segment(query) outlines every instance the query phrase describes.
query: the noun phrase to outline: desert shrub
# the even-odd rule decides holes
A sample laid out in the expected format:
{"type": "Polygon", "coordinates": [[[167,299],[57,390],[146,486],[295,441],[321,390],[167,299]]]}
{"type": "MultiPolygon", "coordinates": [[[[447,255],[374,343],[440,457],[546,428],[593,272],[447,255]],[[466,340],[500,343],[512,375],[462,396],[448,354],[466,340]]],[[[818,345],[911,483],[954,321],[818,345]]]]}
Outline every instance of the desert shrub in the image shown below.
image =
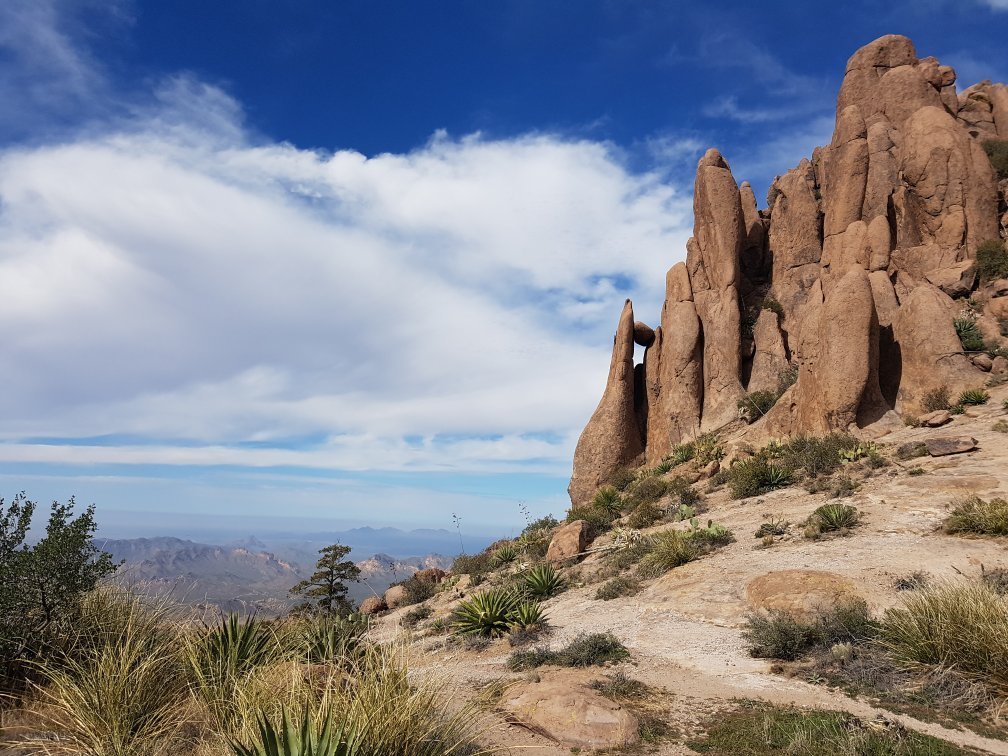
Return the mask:
{"type": "Polygon", "coordinates": [[[609,674],[604,678],[595,680],[591,683],[591,687],[607,697],[614,700],[625,699],[640,699],[646,696],[650,689],[645,683],[631,678],[622,670],[617,670],[616,672],[609,674]]]}
{"type": "Polygon", "coordinates": [[[238,678],[261,666],[277,659],[280,652],[280,644],[273,628],[254,616],[247,618],[232,613],[222,617],[219,623],[208,627],[191,639],[187,646],[186,656],[199,689],[213,696],[229,686],[238,678]]]}
{"type": "Polygon", "coordinates": [[[944,531],[948,533],[972,533],[984,535],[1008,535],[1008,501],[997,498],[985,501],[975,495],[958,503],[955,508],[943,524],[944,531]]]}
{"type": "Polygon", "coordinates": [[[620,495],[613,487],[606,486],[599,489],[596,493],[592,502],[592,506],[601,510],[610,515],[618,516],[622,506],[620,495]]]}
{"type": "Polygon", "coordinates": [[[858,524],[860,516],[858,511],[855,507],[837,502],[832,502],[818,507],[809,518],[809,523],[817,526],[821,532],[827,532],[848,529],[858,524]]]}
{"type": "Polygon", "coordinates": [[[430,617],[433,613],[433,609],[426,605],[419,605],[404,614],[400,619],[400,623],[404,628],[413,629],[417,627],[421,621],[430,617]]]}
{"type": "MultiPolygon", "coordinates": [[[[415,574],[409,578],[394,584],[403,587],[405,591],[404,605],[409,605],[421,603],[434,596],[437,591],[437,586],[433,581],[420,579],[415,574]]],[[[499,564],[496,557],[496,553],[488,555],[488,561],[489,565],[496,566],[499,564]]]]}
{"type": "Polygon", "coordinates": [[[742,636],[749,645],[749,651],[752,656],[759,658],[770,658],[786,660],[794,660],[821,642],[821,637],[815,624],[800,620],[790,613],[779,609],[774,609],[767,612],[747,614],[742,636]]]}
{"type": "Polygon", "coordinates": [[[650,546],[648,551],[641,560],[639,568],[642,574],[651,577],[656,577],[670,570],[694,560],[700,555],[700,548],[697,542],[686,533],[678,530],[668,530],[654,534],[650,540],[650,546]]]}
{"type": "Polygon", "coordinates": [[[827,611],[820,613],[816,620],[821,643],[827,646],[839,643],[859,644],[877,637],[880,629],[880,623],[871,617],[867,603],[858,596],[839,601],[827,611]]]}
{"type": "Polygon", "coordinates": [[[763,522],[755,532],[754,537],[761,538],[768,536],[777,536],[784,535],[791,524],[782,518],[776,518],[769,516],[767,521],[763,522]]]}
{"type": "Polygon", "coordinates": [[[641,588],[640,582],[632,577],[619,576],[604,583],[598,588],[595,596],[596,600],[602,600],[606,601],[625,596],[633,596],[640,592],[641,588]]]}
{"type": "Polygon", "coordinates": [[[545,627],[547,620],[546,615],[537,601],[522,601],[516,605],[511,615],[511,631],[512,635],[516,630],[528,630],[532,628],[541,628],[545,627]]]}
{"type": "Polygon", "coordinates": [[[901,606],[887,610],[882,621],[882,641],[896,659],[910,666],[923,665],[955,669],[1001,691],[1008,692],[1008,601],[984,582],[938,584],[913,593],[905,594],[901,606]]]}
{"type": "Polygon", "coordinates": [[[958,336],[962,346],[965,351],[983,351],[985,346],[982,332],[978,326],[975,313],[966,313],[956,317],[953,321],[953,325],[958,336]]]}
{"type": "Polygon", "coordinates": [[[760,305],[760,309],[772,311],[780,317],[784,315],[783,308],[779,301],[773,297],[768,295],[762,301],[760,305]]]}
{"type": "Polygon", "coordinates": [[[756,420],[765,415],[776,402],[780,396],[776,392],[767,390],[761,390],[750,393],[738,400],[737,406],[740,414],[745,413],[754,420],[756,420]]]}
{"type": "Polygon", "coordinates": [[[900,445],[895,452],[897,459],[904,461],[928,455],[926,443],[917,441],[918,442],[910,442],[900,445]]]}
{"type": "Polygon", "coordinates": [[[494,637],[506,634],[511,627],[513,614],[521,600],[520,596],[516,591],[494,588],[471,596],[459,603],[454,612],[452,626],[457,633],[463,635],[479,635],[487,637],[494,637]]]}
{"type": "Polygon", "coordinates": [[[680,506],[692,507],[696,507],[701,499],[699,492],[691,485],[688,479],[683,476],[679,475],[668,481],[667,488],[667,493],[675,499],[680,506]]]}
{"type": "Polygon", "coordinates": [[[525,536],[534,535],[544,531],[551,531],[560,524],[556,518],[548,514],[542,518],[530,522],[523,530],[520,537],[525,536]]]}
{"type": "Polygon", "coordinates": [[[713,461],[722,459],[724,455],[724,450],[720,443],[719,437],[713,433],[705,433],[697,437],[694,442],[695,453],[694,457],[699,465],[706,465],[713,461]]]}
{"type": "Polygon", "coordinates": [[[955,415],[960,415],[964,413],[965,409],[965,405],[961,404],[957,404],[950,406],[948,410],[950,414],[955,415]]]}
{"type": "Polygon", "coordinates": [[[639,563],[640,561],[648,551],[650,547],[647,541],[641,539],[633,543],[628,543],[623,547],[609,553],[606,557],[606,562],[607,566],[616,571],[625,570],[639,563]]]}
{"type": "Polygon", "coordinates": [[[545,599],[553,596],[562,591],[564,586],[563,580],[552,564],[544,563],[533,567],[522,576],[523,590],[532,597],[545,599]]]}
{"type": "Polygon", "coordinates": [[[649,527],[664,517],[665,512],[654,503],[649,502],[637,506],[628,518],[627,523],[631,528],[638,529],[649,527]]]}
{"type": "Polygon", "coordinates": [[[839,498],[848,497],[854,494],[858,490],[858,485],[849,476],[839,476],[832,479],[828,489],[829,495],[833,498],[839,498]]]}
{"type": "Polygon", "coordinates": [[[921,401],[921,407],[926,412],[931,412],[941,410],[947,410],[950,405],[950,399],[948,387],[943,385],[926,392],[921,401]]]}
{"type": "Polygon", "coordinates": [[[519,556],[519,550],[514,543],[506,542],[493,551],[492,556],[494,564],[499,567],[509,565],[515,562],[519,556]]]}
{"type": "Polygon", "coordinates": [[[696,543],[700,545],[702,551],[707,551],[730,544],[735,540],[731,531],[718,523],[708,520],[706,527],[700,526],[695,519],[691,521],[691,529],[687,532],[687,536],[696,543]]]}
{"type": "Polygon", "coordinates": [[[778,376],[778,381],[777,392],[779,396],[784,394],[789,388],[797,382],[798,374],[798,368],[792,365],[780,372],[778,376]]]}
{"type": "Polygon", "coordinates": [[[966,752],[953,745],[930,736],[920,734],[897,725],[881,728],[874,723],[867,723],[846,712],[772,705],[759,703],[744,702],[739,710],[728,714],[719,713],[701,738],[687,743],[693,750],[717,756],[735,754],[750,756],[769,756],[773,754],[791,754],[795,756],[922,756],[958,756],[966,752]]]}
{"type": "Polygon", "coordinates": [[[994,568],[986,571],[981,564],[982,572],[982,582],[1000,595],[1004,596],[1008,595],[1008,569],[1002,568],[994,568]]]}
{"type": "Polygon", "coordinates": [[[807,475],[813,476],[833,474],[842,462],[841,452],[857,447],[860,442],[853,436],[846,433],[834,432],[822,437],[807,435],[799,435],[780,445],[779,456],[786,467],[794,470],[803,469],[807,475]]]}
{"type": "Polygon", "coordinates": [[[753,497],[774,489],[788,486],[793,482],[792,473],[782,464],[770,461],[764,455],[757,455],[740,461],[728,468],[726,477],[732,497],[736,499],[753,497]]]}
{"type": "Polygon", "coordinates": [[[1008,256],[1003,242],[996,240],[988,240],[979,244],[976,249],[975,266],[976,272],[981,281],[994,280],[1008,276],[1008,256]]]}
{"type": "Polygon", "coordinates": [[[696,446],[694,442],[684,442],[673,446],[669,454],[665,459],[671,462],[674,467],[694,459],[696,452],[696,446]]]}
{"type": "Polygon", "coordinates": [[[925,470],[919,466],[914,466],[916,467],[909,468],[907,472],[911,476],[920,476],[925,474],[925,470]]]}
{"type": "Polygon", "coordinates": [[[619,639],[610,632],[589,634],[581,633],[569,642],[567,646],[556,651],[542,648],[513,652],[508,661],[508,667],[513,671],[527,670],[547,664],[568,667],[588,667],[623,661],[629,658],[629,652],[619,639]]]}
{"type": "Polygon", "coordinates": [[[982,405],[988,402],[990,398],[990,394],[983,389],[967,389],[962,392],[958,399],[958,404],[971,406],[982,405]]]}
{"type": "Polygon", "coordinates": [[[493,562],[492,555],[486,552],[470,555],[463,554],[456,557],[453,562],[451,570],[453,574],[484,575],[492,570],[494,566],[493,562]]]}
{"type": "Polygon", "coordinates": [[[606,532],[611,529],[614,521],[617,517],[619,513],[613,513],[595,506],[581,506],[579,507],[572,507],[567,516],[567,522],[572,522],[578,520],[583,520],[588,524],[592,534],[595,536],[606,532]]]}
{"type": "Polygon", "coordinates": [[[637,481],[629,491],[629,495],[632,500],[638,504],[642,504],[655,502],[665,495],[667,488],[667,482],[660,477],[648,476],[637,481]]]}
{"type": "Polygon", "coordinates": [[[983,140],[982,145],[998,178],[1002,180],[1008,178],[1008,139],[1003,139],[991,138],[983,140]]]}
{"type": "Polygon", "coordinates": [[[1008,421],[1003,420],[999,420],[992,425],[992,430],[996,432],[1003,433],[1008,433],[1008,421]]]}
{"type": "Polygon", "coordinates": [[[898,591],[919,590],[928,586],[930,582],[930,576],[926,573],[922,571],[915,571],[897,578],[893,582],[893,587],[898,591]]]}
{"type": "Polygon", "coordinates": [[[609,483],[613,488],[620,492],[624,491],[631,484],[636,480],[637,476],[635,471],[629,468],[619,468],[610,476],[609,483]]]}
{"type": "Polygon", "coordinates": [[[345,617],[336,617],[329,615],[316,615],[302,618],[296,627],[298,638],[298,645],[305,659],[310,662],[329,662],[343,659],[360,647],[363,635],[368,629],[368,618],[360,614],[352,614],[345,617]]]}
{"type": "Polygon", "coordinates": [[[352,756],[360,751],[362,736],[361,732],[346,724],[334,727],[332,712],[327,712],[321,724],[317,726],[309,710],[305,706],[299,723],[293,722],[286,707],[282,712],[279,724],[260,714],[258,723],[260,736],[249,745],[237,742],[232,744],[233,756],[352,756]]]}

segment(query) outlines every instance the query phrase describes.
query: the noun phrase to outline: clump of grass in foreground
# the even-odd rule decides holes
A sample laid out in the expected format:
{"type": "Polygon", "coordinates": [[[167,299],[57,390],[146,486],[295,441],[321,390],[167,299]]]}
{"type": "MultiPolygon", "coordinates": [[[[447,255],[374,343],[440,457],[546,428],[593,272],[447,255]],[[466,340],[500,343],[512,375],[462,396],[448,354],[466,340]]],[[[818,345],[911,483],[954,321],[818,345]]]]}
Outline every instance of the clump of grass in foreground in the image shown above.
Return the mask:
{"type": "Polygon", "coordinates": [[[782,610],[773,610],[763,613],[752,613],[747,616],[743,636],[748,643],[750,654],[755,657],[794,660],[817,647],[824,647],[837,643],[860,643],[875,637],[878,633],[878,623],[871,618],[866,602],[860,599],[850,599],[841,603],[811,619],[802,619],[782,610]]]}
{"type": "Polygon", "coordinates": [[[976,496],[972,496],[958,504],[943,524],[944,531],[948,533],[973,533],[983,535],[1008,535],[1008,501],[998,498],[985,501],[976,496]]]}
{"type": "Polygon", "coordinates": [[[514,651],[508,659],[508,667],[513,671],[522,671],[545,665],[552,665],[568,667],[586,667],[624,661],[629,658],[629,652],[619,639],[611,633],[578,634],[565,648],[555,651],[544,647],[528,650],[514,651]]]}
{"type": "Polygon", "coordinates": [[[656,533],[647,540],[647,550],[640,561],[639,570],[640,574],[646,577],[657,577],[675,568],[692,561],[711,551],[734,541],[732,532],[711,520],[706,527],[698,526],[694,517],[689,531],[669,530],[656,533]]]}
{"type": "Polygon", "coordinates": [[[741,709],[727,714],[721,713],[710,723],[704,736],[687,744],[695,751],[714,755],[743,754],[754,756],[785,753],[795,756],[848,756],[852,754],[902,756],[954,756],[967,753],[952,744],[905,729],[892,722],[885,727],[871,726],[851,714],[833,711],[801,709],[796,707],[778,707],[758,702],[743,702],[741,709]]]}
{"type": "Polygon", "coordinates": [[[641,588],[640,582],[632,577],[619,576],[608,581],[599,587],[595,595],[596,600],[611,600],[625,596],[633,596],[640,592],[641,588]]]}
{"type": "Polygon", "coordinates": [[[897,660],[912,668],[927,667],[950,668],[1000,691],[1002,695],[1008,692],[1008,600],[985,583],[947,583],[932,586],[905,596],[902,606],[887,610],[882,622],[882,642],[897,660]]]}
{"type": "Polygon", "coordinates": [[[960,395],[957,403],[961,405],[982,405],[987,403],[990,398],[990,394],[985,389],[969,389],[963,391],[960,395]]]}

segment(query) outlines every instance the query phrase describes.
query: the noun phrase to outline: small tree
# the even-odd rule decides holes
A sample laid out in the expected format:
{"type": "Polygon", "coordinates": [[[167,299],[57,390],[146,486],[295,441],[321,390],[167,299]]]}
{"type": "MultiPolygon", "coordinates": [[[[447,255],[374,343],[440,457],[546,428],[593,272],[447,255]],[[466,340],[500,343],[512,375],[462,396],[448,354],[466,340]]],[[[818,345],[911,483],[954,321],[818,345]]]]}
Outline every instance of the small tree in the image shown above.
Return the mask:
{"type": "Polygon", "coordinates": [[[316,612],[328,615],[343,615],[351,613],[354,607],[348,596],[348,588],[345,582],[358,580],[360,570],[352,561],[343,559],[352,551],[350,547],[335,543],[318,551],[321,556],[316,565],[315,572],[307,579],[300,582],[289,590],[289,594],[296,596],[305,596],[305,601],[294,607],[293,612],[316,612]]]}
{"type": "Polygon", "coordinates": [[[66,505],[53,501],[44,536],[33,547],[25,543],[37,505],[22,493],[14,497],[8,507],[0,497],[0,657],[1,673],[11,674],[19,662],[35,658],[64,633],[68,632],[82,595],[96,587],[97,583],[118,569],[110,556],[94,545],[92,537],[96,527],[93,504],[74,517],[75,500],[72,496],[66,505]]]}

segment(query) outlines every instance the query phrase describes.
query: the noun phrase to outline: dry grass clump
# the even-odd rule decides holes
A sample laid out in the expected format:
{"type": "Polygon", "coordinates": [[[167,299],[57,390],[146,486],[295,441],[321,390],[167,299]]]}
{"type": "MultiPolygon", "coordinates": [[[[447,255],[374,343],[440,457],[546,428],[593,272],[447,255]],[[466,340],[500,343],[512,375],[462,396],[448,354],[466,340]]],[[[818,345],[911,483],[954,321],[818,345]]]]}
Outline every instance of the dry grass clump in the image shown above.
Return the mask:
{"type": "Polygon", "coordinates": [[[960,502],[944,522],[942,527],[946,533],[971,533],[983,535],[1008,535],[1008,501],[997,498],[985,501],[976,496],[972,496],[960,502]]]}

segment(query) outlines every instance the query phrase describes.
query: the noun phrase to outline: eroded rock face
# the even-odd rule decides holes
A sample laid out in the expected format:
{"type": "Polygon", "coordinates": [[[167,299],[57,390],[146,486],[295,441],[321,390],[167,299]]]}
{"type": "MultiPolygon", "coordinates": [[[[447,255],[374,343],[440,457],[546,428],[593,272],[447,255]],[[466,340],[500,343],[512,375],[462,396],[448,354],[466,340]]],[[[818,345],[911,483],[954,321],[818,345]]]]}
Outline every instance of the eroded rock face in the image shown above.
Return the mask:
{"type": "MultiPolygon", "coordinates": [[[[777,390],[780,372],[797,363],[798,379],[769,412],[744,431],[751,438],[845,430],[878,435],[898,419],[891,411],[919,413],[924,392],[945,384],[952,394],[983,381],[984,371],[1006,369],[996,361],[964,355],[952,322],[976,288],[974,254],[979,243],[1008,236],[1008,214],[1003,210],[1008,181],[998,184],[981,142],[989,137],[1008,138],[1008,86],[985,81],[956,93],[956,71],[933,58],[919,58],[911,41],[898,35],[886,35],[864,46],[849,59],[838,98],[836,127],[831,142],[774,180],[762,211],[747,181],[738,186],[726,159],[713,148],[698,162],[694,195],[694,234],[686,246],[686,260],[669,269],[660,326],[652,330],[623,312],[605,395],[578,444],[571,487],[572,503],[584,503],[618,466],[660,462],[674,444],[703,432],[741,429],[737,405],[746,392],[777,390]],[[643,364],[633,368],[633,340],[646,347],[643,364]]],[[[995,319],[1008,316],[1008,285],[981,291],[987,312],[980,320],[986,338],[1000,339],[995,319]]]]}
{"type": "Polygon", "coordinates": [[[546,557],[549,562],[560,562],[572,559],[583,553],[590,542],[590,527],[585,520],[575,520],[558,529],[551,540],[546,557]]]}
{"type": "Polygon", "coordinates": [[[631,302],[627,300],[616,332],[609,374],[603,397],[579,439],[574,455],[574,473],[568,489],[572,502],[576,505],[589,501],[597,489],[618,469],[634,462],[643,451],[644,445],[635,405],[634,346],[634,319],[631,302]]]}

